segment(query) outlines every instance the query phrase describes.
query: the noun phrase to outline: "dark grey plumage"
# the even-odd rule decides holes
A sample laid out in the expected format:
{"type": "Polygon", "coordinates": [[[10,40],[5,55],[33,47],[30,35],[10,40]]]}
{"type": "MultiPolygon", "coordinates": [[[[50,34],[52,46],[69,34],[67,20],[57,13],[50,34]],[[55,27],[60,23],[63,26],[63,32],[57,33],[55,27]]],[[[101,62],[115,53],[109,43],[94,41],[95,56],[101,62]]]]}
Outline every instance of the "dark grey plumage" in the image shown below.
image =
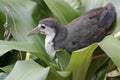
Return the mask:
{"type": "Polygon", "coordinates": [[[56,34],[52,42],[54,43],[53,45],[55,50],[60,49],[64,49],[68,51],[68,52],[72,52],[72,51],[86,47],[92,44],[93,43],[101,41],[106,35],[110,28],[116,17],[116,13],[115,9],[111,3],[108,4],[104,7],[93,9],[87,12],[81,16],[71,22],[64,27],[64,26],[59,23],[56,19],[52,18],[47,18],[40,21],[39,24],[43,24],[47,25],[47,26],[55,29],[56,34]]]}
{"type": "MultiPolygon", "coordinates": [[[[87,12],[83,15],[71,22],[67,25],[64,28],[64,31],[63,32],[67,34],[62,34],[61,32],[63,29],[61,28],[59,28],[58,36],[55,37],[53,42],[55,43],[54,46],[55,49],[59,49],[61,48],[67,50],[69,52],[71,52],[78,49],[83,48],[90,45],[90,44],[101,41],[106,35],[110,28],[112,24],[116,17],[116,15],[115,8],[111,5],[113,4],[108,4],[108,5],[102,8],[99,8],[91,10],[87,12]],[[65,36],[61,38],[58,38],[62,36],[65,36]]],[[[62,27],[64,26],[59,25],[59,27],[62,27]]],[[[55,27],[58,27],[58,26],[55,25],[55,27]]]]}

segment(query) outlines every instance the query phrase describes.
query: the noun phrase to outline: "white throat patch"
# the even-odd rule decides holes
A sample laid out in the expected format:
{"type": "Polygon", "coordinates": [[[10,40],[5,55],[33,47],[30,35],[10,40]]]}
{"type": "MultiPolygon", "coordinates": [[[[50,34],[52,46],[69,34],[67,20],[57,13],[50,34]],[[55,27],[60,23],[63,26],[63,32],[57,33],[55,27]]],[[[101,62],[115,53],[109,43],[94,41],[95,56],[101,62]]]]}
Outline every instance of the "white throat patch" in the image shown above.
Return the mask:
{"type": "Polygon", "coordinates": [[[54,58],[55,54],[54,49],[54,43],[52,42],[55,36],[55,34],[56,33],[52,32],[48,35],[46,35],[45,42],[45,47],[46,51],[51,58],[54,58]]]}
{"type": "Polygon", "coordinates": [[[51,58],[54,58],[55,54],[54,47],[54,43],[52,42],[54,38],[56,33],[55,30],[55,29],[45,25],[46,24],[39,24],[38,26],[40,29],[41,34],[45,34],[46,35],[45,42],[45,47],[46,51],[51,58]]]}

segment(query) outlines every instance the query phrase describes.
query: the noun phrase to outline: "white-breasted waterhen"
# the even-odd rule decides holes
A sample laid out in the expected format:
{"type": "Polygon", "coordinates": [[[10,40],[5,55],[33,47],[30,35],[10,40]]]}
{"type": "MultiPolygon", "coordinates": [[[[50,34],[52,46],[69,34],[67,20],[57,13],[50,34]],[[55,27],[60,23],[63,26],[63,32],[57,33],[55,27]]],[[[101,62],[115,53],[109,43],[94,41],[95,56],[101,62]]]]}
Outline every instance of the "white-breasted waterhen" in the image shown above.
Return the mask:
{"type": "Polygon", "coordinates": [[[40,20],[40,21],[37,27],[35,28],[30,32],[26,35],[30,35],[38,33],[45,34],[46,36],[45,43],[45,47],[48,54],[50,54],[54,52],[54,50],[63,49],[64,49],[69,52],[83,48],[88,46],[92,44],[93,43],[101,41],[106,35],[110,29],[114,21],[115,21],[116,15],[115,7],[110,3],[104,7],[93,9],[88,11],[81,16],[77,18],[71,22],[64,26],[58,22],[55,18],[48,18],[40,20]]]}

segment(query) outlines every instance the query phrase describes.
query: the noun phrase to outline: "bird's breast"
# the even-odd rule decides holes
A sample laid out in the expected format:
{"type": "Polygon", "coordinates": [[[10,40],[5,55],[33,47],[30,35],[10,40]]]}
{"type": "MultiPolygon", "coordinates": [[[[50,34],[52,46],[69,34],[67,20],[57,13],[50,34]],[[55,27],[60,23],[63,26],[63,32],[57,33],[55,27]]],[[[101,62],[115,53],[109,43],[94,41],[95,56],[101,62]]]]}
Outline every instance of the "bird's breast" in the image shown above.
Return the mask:
{"type": "Polygon", "coordinates": [[[55,34],[53,35],[46,36],[45,41],[45,47],[46,51],[50,57],[54,57],[54,45],[53,41],[55,34]]]}

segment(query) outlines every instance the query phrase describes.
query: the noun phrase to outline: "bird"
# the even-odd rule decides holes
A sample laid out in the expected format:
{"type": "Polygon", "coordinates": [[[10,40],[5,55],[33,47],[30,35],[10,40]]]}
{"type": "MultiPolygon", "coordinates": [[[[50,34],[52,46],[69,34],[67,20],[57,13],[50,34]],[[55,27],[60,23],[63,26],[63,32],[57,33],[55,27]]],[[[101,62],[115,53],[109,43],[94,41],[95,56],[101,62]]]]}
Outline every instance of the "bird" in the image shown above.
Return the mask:
{"type": "Polygon", "coordinates": [[[46,35],[45,42],[45,48],[47,53],[52,57],[54,57],[54,51],[57,50],[61,49],[65,50],[70,53],[71,53],[76,50],[84,48],[94,43],[99,42],[104,39],[104,38],[110,30],[111,29],[111,25],[114,23],[116,16],[116,12],[115,8],[112,3],[108,3],[106,6],[92,9],[84,13],[84,14],[77,18],[72,21],[66,25],[65,26],[60,23],[57,19],[53,18],[47,18],[40,20],[38,26],[36,27],[31,31],[27,34],[27,36],[34,35],[32,34],[40,33],[46,35]]]}

